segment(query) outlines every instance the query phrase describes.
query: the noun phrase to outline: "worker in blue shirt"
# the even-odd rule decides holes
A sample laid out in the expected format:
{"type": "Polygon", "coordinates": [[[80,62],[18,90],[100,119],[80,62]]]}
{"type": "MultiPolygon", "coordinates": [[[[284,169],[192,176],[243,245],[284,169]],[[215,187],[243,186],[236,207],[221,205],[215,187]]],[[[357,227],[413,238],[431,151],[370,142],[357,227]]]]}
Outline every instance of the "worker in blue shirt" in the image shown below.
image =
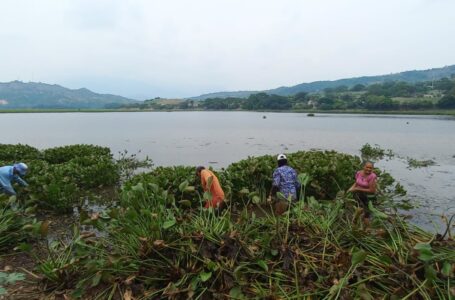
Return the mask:
{"type": "MultiPolygon", "coordinates": [[[[297,177],[297,173],[292,167],[288,166],[287,161],[287,157],[283,154],[278,154],[277,161],[278,167],[274,170],[273,175],[272,187],[269,196],[267,200],[270,204],[272,201],[272,197],[276,197],[277,192],[280,192],[287,199],[294,201],[298,200],[298,194],[300,186],[297,177]]],[[[286,210],[288,205],[288,201],[283,199],[277,199],[277,201],[275,204],[275,212],[278,214],[282,214],[286,210]]]]}
{"type": "Polygon", "coordinates": [[[26,175],[28,168],[25,163],[20,162],[15,164],[11,166],[6,166],[0,167],[0,193],[4,193],[10,195],[16,195],[16,191],[12,188],[12,182],[14,181],[18,183],[23,186],[28,186],[27,182],[23,180],[20,176],[26,175]]]}

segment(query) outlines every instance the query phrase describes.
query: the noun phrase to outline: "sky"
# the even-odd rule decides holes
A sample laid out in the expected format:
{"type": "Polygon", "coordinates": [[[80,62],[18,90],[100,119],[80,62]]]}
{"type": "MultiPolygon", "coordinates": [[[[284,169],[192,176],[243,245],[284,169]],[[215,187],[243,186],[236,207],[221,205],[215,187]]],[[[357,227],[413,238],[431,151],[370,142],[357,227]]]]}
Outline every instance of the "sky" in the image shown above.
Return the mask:
{"type": "Polygon", "coordinates": [[[321,80],[329,80],[368,75],[380,75],[409,70],[419,70],[455,64],[455,1],[451,0],[228,0],[17,0],[0,0],[0,83],[17,80],[57,84],[73,89],[85,87],[95,92],[115,94],[141,100],[158,97],[173,98],[189,97],[212,92],[246,90],[261,90],[321,80]]]}

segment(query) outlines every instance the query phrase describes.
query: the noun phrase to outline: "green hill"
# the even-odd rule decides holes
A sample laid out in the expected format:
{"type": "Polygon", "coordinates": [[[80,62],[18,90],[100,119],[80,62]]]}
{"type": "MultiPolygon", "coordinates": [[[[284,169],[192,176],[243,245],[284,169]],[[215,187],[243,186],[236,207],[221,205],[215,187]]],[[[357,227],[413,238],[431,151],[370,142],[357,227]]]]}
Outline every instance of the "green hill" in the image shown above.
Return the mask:
{"type": "Polygon", "coordinates": [[[119,96],[107,94],[98,94],[84,88],[78,89],[70,89],[57,85],[53,85],[42,83],[38,83],[32,82],[26,83],[19,81],[4,83],[0,83],[0,109],[93,109],[111,107],[140,102],[119,96]]]}
{"type": "Polygon", "coordinates": [[[247,91],[219,92],[206,94],[190,98],[196,100],[202,100],[210,98],[226,98],[230,97],[241,98],[247,98],[249,95],[264,92],[268,94],[272,94],[284,96],[294,95],[300,92],[316,92],[321,91],[327,88],[333,88],[345,85],[349,88],[357,84],[369,85],[376,83],[383,83],[389,81],[399,81],[411,83],[426,81],[437,80],[446,77],[452,77],[455,73],[455,65],[436,68],[425,70],[415,70],[385,75],[371,76],[366,76],[328,81],[317,81],[308,83],[304,83],[289,87],[283,87],[262,91],[247,91]]]}

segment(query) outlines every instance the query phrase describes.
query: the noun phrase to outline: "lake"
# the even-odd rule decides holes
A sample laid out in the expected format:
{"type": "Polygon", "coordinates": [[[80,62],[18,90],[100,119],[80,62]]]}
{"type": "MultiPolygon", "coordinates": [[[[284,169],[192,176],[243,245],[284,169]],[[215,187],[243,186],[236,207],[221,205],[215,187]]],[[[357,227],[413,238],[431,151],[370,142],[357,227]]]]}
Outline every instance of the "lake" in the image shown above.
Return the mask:
{"type": "Polygon", "coordinates": [[[218,169],[246,157],[314,149],[332,150],[359,155],[359,149],[366,143],[377,144],[384,149],[391,149],[396,155],[395,159],[379,161],[376,166],[391,173],[408,191],[408,198],[420,206],[412,211],[414,221],[428,229],[440,226],[439,214],[455,215],[455,118],[443,116],[369,115],[335,114],[317,114],[313,117],[297,113],[219,112],[113,112],[109,113],[0,113],[1,143],[28,144],[40,149],[78,143],[93,144],[110,147],[115,156],[120,151],[126,150],[130,153],[141,151],[140,156],[148,155],[156,165],[210,165],[218,169]],[[408,169],[407,157],[422,160],[434,160],[436,165],[424,168],[408,169]]]}

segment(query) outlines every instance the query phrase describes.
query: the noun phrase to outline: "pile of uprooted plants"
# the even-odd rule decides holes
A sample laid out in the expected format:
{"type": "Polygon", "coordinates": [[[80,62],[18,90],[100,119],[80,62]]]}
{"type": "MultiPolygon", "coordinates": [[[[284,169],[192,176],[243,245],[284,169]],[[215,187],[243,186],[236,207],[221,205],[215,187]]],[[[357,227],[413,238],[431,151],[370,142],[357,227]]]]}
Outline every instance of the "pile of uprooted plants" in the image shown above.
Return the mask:
{"type": "Polygon", "coordinates": [[[443,236],[430,234],[408,223],[396,213],[393,203],[393,191],[403,189],[387,174],[382,172],[380,183],[381,197],[371,206],[372,216],[368,225],[362,218],[362,212],[350,195],[343,192],[352,184],[354,172],[361,166],[359,157],[332,152],[311,151],[289,154],[289,164],[298,170],[302,188],[300,200],[289,208],[283,215],[277,216],[265,201],[275,163],[273,157],[267,156],[246,159],[217,172],[229,200],[228,208],[219,216],[201,208],[201,203],[211,195],[200,192],[193,167],[159,167],[146,174],[137,175],[123,184],[116,203],[100,213],[80,215],[71,235],[62,239],[31,244],[30,255],[36,259],[36,267],[32,272],[40,278],[39,283],[43,291],[71,299],[327,299],[451,299],[454,294],[455,243],[451,239],[450,230],[443,236]],[[39,252],[47,255],[34,255],[33,247],[41,247],[39,252]]]}

